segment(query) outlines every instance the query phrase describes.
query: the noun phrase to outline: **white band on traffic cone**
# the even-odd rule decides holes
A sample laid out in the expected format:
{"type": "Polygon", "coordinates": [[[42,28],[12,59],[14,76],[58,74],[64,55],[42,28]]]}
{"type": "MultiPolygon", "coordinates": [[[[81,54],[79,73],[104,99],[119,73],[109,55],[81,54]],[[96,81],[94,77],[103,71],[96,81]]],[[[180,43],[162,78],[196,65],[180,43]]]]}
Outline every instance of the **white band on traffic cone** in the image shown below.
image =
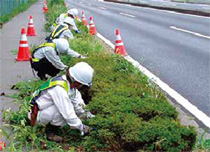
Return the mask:
{"type": "Polygon", "coordinates": [[[28,47],[28,44],[20,44],[19,47],[28,47]]]}
{"type": "Polygon", "coordinates": [[[21,36],[20,40],[23,41],[27,41],[27,39],[26,34],[25,34],[21,35],[21,36]]]}
{"type": "Polygon", "coordinates": [[[121,43],[116,43],[116,46],[120,46],[124,45],[122,41],[121,43]]]}

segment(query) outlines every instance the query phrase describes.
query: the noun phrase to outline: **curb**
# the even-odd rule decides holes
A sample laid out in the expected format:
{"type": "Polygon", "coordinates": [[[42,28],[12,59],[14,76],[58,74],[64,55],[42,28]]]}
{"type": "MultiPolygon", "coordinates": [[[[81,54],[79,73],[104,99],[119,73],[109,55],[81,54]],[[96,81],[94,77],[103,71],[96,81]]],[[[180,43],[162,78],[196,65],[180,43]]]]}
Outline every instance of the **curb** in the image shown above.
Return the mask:
{"type": "Polygon", "coordinates": [[[151,2],[141,1],[138,3],[134,3],[122,1],[112,0],[105,0],[103,1],[118,3],[124,4],[128,4],[136,6],[145,7],[153,8],[162,10],[166,10],[178,12],[183,13],[196,15],[210,17],[210,7],[208,6],[207,5],[205,9],[200,7],[195,8],[191,8],[190,5],[196,5],[194,4],[189,4],[175,3],[171,2],[163,3],[158,2],[154,3],[151,2]]]}

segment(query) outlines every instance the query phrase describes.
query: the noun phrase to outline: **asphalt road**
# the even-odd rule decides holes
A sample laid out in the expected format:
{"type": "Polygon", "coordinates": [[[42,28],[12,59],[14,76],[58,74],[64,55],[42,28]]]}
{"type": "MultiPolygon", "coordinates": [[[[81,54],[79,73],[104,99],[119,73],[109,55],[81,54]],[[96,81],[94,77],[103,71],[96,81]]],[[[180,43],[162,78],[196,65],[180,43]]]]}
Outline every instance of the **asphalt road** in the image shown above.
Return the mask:
{"type": "Polygon", "coordinates": [[[77,2],[72,2],[72,0],[66,0],[67,4],[70,8],[76,7],[79,11],[79,12],[84,11],[87,19],[91,14],[96,25],[97,31],[105,37],[113,42],[115,39],[114,31],[117,27],[120,31],[127,53],[145,67],[179,93],[207,115],[210,116],[210,18],[193,16],[147,8],[137,7],[126,5],[113,3],[103,2],[96,0],[77,0],[77,2]]]}

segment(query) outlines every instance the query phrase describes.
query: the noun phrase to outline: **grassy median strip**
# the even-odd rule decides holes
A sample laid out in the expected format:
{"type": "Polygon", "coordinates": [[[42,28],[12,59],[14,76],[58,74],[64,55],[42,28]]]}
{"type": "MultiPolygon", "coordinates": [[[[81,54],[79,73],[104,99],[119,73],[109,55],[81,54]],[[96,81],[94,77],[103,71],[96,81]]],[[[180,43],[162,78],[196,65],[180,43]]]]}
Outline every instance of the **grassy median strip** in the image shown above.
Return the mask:
{"type": "MultiPolygon", "coordinates": [[[[82,30],[82,34],[75,34],[75,39],[69,41],[70,47],[88,58],[84,59],[78,59],[67,56],[61,56],[62,60],[66,65],[71,66],[80,61],[84,61],[90,64],[95,70],[93,81],[93,85],[91,89],[83,95],[83,99],[89,103],[87,107],[96,117],[92,119],[85,120],[84,123],[96,129],[87,136],[82,138],[78,130],[72,130],[67,126],[61,129],[60,133],[66,141],[60,144],[47,141],[44,131],[44,127],[40,126],[31,127],[27,124],[26,117],[31,94],[43,81],[36,80],[20,82],[14,87],[20,91],[14,98],[20,105],[18,112],[4,111],[4,120],[6,124],[2,132],[9,137],[5,127],[11,127],[13,138],[12,142],[7,147],[6,151],[24,150],[23,147],[28,151],[38,150],[63,151],[151,151],[192,151],[195,145],[196,139],[196,130],[192,127],[182,126],[177,118],[178,113],[175,110],[168,102],[164,94],[141,73],[122,57],[114,54],[110,54],[97,38],[93,36],[89,36],[87,28],[83,26],[81,22],[77,22],[78,28],[82,30]]],[[[66,11],[65,5],[61,2],[48,6],[47,21],[47,28],[52,23],[57,15],[66,11]]]]}

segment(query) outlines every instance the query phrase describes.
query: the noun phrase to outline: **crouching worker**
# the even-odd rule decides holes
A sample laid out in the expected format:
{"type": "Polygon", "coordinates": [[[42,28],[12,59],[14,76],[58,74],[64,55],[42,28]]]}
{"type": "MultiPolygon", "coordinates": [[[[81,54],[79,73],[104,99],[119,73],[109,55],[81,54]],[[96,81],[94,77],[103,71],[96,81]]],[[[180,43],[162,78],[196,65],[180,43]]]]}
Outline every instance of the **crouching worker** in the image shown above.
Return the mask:
{"type": "Polygon", "coordinates": [[[65,75],[54,77],[47,81],[42,85],[35,91],[31,100],[31,111],[27,114],[30,121],[31,127],[36,123],[46,125],[46,130],[47,139],[52,141],[59,142],[63,141],[62,137],[58,136],[57,133],[58,128],[67,124],[72,128],[80,130],[82,136],[83,136],[90,132],[90,128],[82,123],[81,118],[90,118],[95,117],[90,112],[84,109],[85,104],[83,100],[79,91],[77,91],[83,87],[91,87],[91,83],[94,71],[92,67],[88,64],[84,62],[80,62],[71,67],[67,70],[65,75]]]}
{"type": "Polygon", "coordinates": [[[37,76],[42,80],[48,79],[46,78],[46,74],[47,74],[53,77],[54,76],[55,76],[61,71],[59,70],[63,70],[68,67],[62,63],[60,59],[59,54],[67,54],[73,57],[81,58],[85,58],[85,57],[74,51],[69,48],[69,44],[67,40],[65,39],[55,39],[51,41],[53,42],[47,42],[37,47],[32,53],[31,65],[34,70],[37,71],[37,76]]]}

